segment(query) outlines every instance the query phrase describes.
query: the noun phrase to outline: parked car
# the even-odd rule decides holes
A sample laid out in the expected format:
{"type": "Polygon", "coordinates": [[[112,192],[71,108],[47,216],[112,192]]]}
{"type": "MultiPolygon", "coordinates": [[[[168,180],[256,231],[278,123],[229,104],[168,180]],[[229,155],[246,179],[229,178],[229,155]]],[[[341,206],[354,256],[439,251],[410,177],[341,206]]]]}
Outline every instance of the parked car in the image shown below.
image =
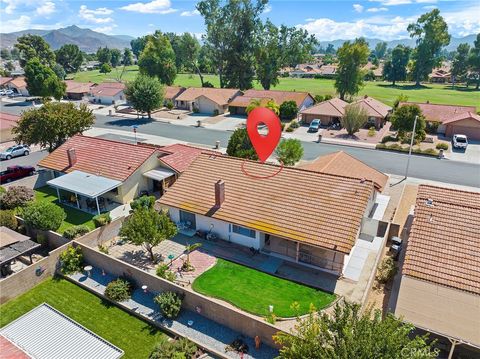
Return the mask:
{"type": "Polygon", "coordinates": [[[395,237],[395,236],[390,240],[392,240],[392,244],[390,247],[390,251],[392,254],[394,260],[397,261],[399,258],[400,254],[402,250],[402,239],[399,237],[395,237]]]}
{"type": "Polygon", "coordinates": [[[14,92],[13,90],[5,89],[7,90],[2,90],[1,95],[4,96],[8,96],[13,94],[14,92]]]}
{"type": "Polygon", "coordinates": [[[466,149],[468,145],[468,139],[466,135],[458,134],[454,134],[452,140],[452,146],[455,148],[466,149]]]}
{"type": "Polygon", "coordinates": [[[0,172],[0,183],[7,183],[12,181],[18,179],[32,175],[35,173],[35,168],[31,166],[10,166],[4,171],[0,172]]]}
{"type": "Polygon", "coordinates": [[[318,132],[318,131],[320,128],[320,124],[321,124],[319,119],[313,119],[309,126],[308,131],[309,132],[318,132]]]}
{"type": "Polygon", "coordinates": [[[26,145],[18,145],[10,147],[8,149],[3,152],[0,153],[0,159],[3,160],[9,160],[13,158],[13,157],[26,156],[30,154],[30,148],[26,145]]]}

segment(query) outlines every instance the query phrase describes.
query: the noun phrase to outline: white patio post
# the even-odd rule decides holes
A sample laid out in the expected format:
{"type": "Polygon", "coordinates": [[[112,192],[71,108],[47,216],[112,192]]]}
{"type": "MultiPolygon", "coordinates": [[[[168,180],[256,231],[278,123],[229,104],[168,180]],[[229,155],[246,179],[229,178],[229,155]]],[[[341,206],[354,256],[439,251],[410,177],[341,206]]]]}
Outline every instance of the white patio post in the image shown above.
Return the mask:
{"type": "Polygon", "coordinates": [[[77,208],[80,209],[80,207],[78,197],[76,191],[75,193],[76,202],[77,204],[77,208]]]}
{"type": "Polygon", "coordinates": [[[96,203],[98,214],[99,216],[100,214],[100,210],[98,201],[98,197],[99,196],[95,197],[96,203]]]}
{"type": "Polygon", "coordinates": [[[60,194],[59,189],[60,188],[56,187],[57,196],[59,204],[61,202],[60,198],[60,194]]]}

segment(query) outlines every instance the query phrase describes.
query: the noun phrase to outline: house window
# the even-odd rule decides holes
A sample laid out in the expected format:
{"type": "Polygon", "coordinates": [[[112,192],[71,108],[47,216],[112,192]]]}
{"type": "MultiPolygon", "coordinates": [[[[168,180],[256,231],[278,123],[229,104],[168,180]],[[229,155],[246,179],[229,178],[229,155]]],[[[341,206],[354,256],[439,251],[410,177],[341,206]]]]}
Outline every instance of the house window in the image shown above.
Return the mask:
{"type": "Polygon", "coordinates": [[[232,232],[245,236],[249,237],[254,238],[256,237],[256,233],[255,230],[252,230],[245,227],[234,225],[232,225],[232,232]]]}
{"type": "Polygon", "coordinates": [[[188,228],[192,229],[196,229],[196,221],[195,214],[181,210],[179,212],[180,218],[180,222],[185,224],[188,228]]]}

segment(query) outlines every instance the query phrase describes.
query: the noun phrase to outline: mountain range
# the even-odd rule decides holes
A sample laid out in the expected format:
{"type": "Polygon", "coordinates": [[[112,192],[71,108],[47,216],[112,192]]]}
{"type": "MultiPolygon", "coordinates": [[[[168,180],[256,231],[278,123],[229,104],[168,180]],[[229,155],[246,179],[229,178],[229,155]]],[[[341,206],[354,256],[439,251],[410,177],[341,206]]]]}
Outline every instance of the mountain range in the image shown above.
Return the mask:
{"type": "MultiPolygon", "coordinates": [[[[446,48],[448,51],[452,51],[456,50],[459,44],[464,43],[468,43],[471,47],[477,35],[473,34],[464,37],[458,38],[452,36],[450,43],[446,48]]],[[[415,40],[410,38],[402,39],[387,41],[387,48],[393,48],[400,44],[406,46],[415,47],[415,40]]],[[[333,45],[335,49],[339,48],[346,40],[342,40],[338,40],[326,41],[320,41],[319,46],[325,49],[329,43],[333,45]]],[[[380,39],[374,38],[366,38],[367,43],[368,43],[370,48],[374,49],[377,43],[384,41],[380,39]]]]}
{"type": "Polygon", "coordinates": [[[130,48],[130,41],[133,37],[126,35],[108,35],[88,29],[73,25],[68,27],[52,30],[38,30],[34,29],[26,30],[10,33],[4,33],[0,34],[0,42],[2,48],[12,48],[16,42],[18,37],[27,34],[31,34],[38,35],[44,38],[47,43],[55,50],[66,44],[75,44],[83,51],[89,53],[96,52],[99,47],[105,47],[122,49],[126,48],[130,48]]]}

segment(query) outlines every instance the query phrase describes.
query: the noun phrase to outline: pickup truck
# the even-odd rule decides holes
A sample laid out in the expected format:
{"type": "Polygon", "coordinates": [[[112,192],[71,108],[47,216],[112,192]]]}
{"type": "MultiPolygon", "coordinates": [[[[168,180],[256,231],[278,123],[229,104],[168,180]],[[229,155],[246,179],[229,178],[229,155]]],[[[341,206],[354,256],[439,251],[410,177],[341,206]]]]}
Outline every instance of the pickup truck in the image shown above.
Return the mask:
{"type": "Polygon", "coordinates": [[[17,179],[18,179],[35,174],[35,168],[31,166],[10,166],[4,171],[0,172],[0,183],[7,183],[17,179]]]}

